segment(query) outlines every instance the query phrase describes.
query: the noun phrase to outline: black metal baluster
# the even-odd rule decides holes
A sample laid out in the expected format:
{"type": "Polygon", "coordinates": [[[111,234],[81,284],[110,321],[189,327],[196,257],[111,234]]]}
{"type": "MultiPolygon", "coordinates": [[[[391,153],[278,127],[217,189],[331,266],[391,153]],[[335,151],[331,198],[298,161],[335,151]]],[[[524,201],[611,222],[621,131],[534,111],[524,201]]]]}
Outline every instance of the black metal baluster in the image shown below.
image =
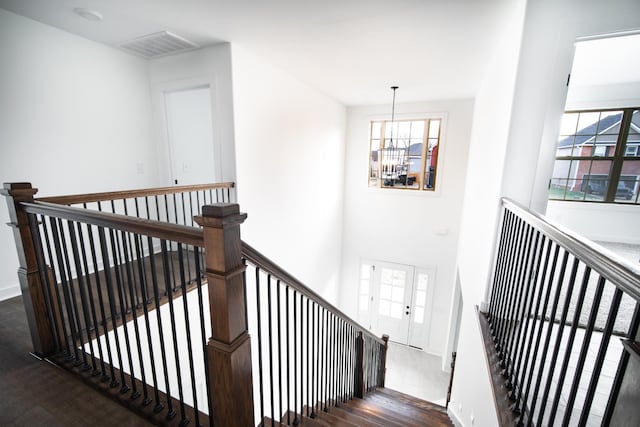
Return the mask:
{"type": "MultiPolygon", "coordinates": [[[[206,388],[208,408],[210,427],[213,427],[213,422],[211,398],[209,391],[210,390],[209,383],[209,371],[208,364],[206,360],[207,350],[207,338],[205,326],[205,319],[202,286],[202,280],[199,274],[196,277],[199,306],[201,337],[203,352],[205,356],[205,361],[204,366],[205,370],[206,388]]],[[[196,271],[200,271],[200,248],[196,246],[194,248],[194,262],[196,271]]],[[[243,281],[246,285],[246,280],[243,281]]],[[[242,273],[244,275],[246,271],[242,273]]]]}
{"type": "Polygon", "coordinates": [[[291,400],[290,391],[290,354],[291,350],[290,345],[290,322],[289,295],[289,286],[287,285],[285,289],[285,309],[286,315],[285,319],[286,347],[286,376],[287,400],[286,398],[287,406],[287,425],[291,425],[290,412],[290,404],[291,400]]]}
{"type": "Polygon", "coordinates": [[[500,236],[495,263],[493,282],[489,305],[489,320],[491,324],[496,314],[497,307],[500,303],[499,296],[499,284],[501,283],[500,278],[504,269],[504,260],[506,252],[506,242],[508,235],[508,217],[509,213],[503,206],[502,211],[502,216],[500,236]]]}
{"type": "Polygon", "coordinates": [[[268,337],[269,359],[269,374],[270,378],[269,380],[271,417],[272,423],[275,419],[274,402],[274,386],[273,377],[274,379],[273,370],[273,345],[272,322],[272,299],[271,276],[269,273],[267,276],[267,303],[268,325],[268,337]]]}
{"type": "MultiPolygon", "coordinates": [[[[124,259],[125,263],[125,267],[127,274],[127,283],[129,288],[133,288],[133,292],[129,292],[129,297],[132,311],[136,318],[137,309],[141,307],[140,299],[138,291],[137,280],[136,276],[132,271],[132,259],[125,255],[124,259]]],[[[126,245],[124,240],[123,243],[123,249],[133,256],[133,247],[131,241],[131,237],[129,233],[126,233],[126,245]]],[[[123,199],[124,210],[124,214],[129,216],[126,199],[123,199]]]]}
{"type": "MultiPolygon", "coordinates": [[[[577,301],[574,310],[574,316],[564,355],[562,366],[559,372],[559,377],[555,395],[550,413],[549,423],[553,423],[555,419],[563,385],[565,379],[569,361],[571,356],[575,337],[578,326],[583,303],[586,293],[589,278],[591,271],[591,267],[586,267],[583,276],[583,280],[579,292],[577,301]]],[[[567,407],[567,411],[572,408],[567,407]]],[[[561,325],[565,325],[564,321],[561,325]]]]}
{"type": "MultiPolygon", "coordinates": [[[[65,319],[62,301],[60,294],[60,291],[56,277],[54,255],[51,245],[51,238],[48,231],[45,216],[41,215],[40,219],[44,236],[45,243],[47,250],[47,259],[53,276],[52,278],[53,282],[51,287],[54,291],[52,297],[57,305],[61,331],[59,331],[61,337],[64,342],[64,348],[60,351],[70,357],[71,347],[68,337],[67,330],[67,323],[65,319]]],[[[52,221],[50,217],[50,225],[52,221]]]]}
{"type": "Polygon", "coordinates": [[[69,288],[67,281],[67,272],[65,268],[65,264],[63,252],[60,242],[60,234],[58,228],[58,221],[54,218],[50,218],[50,223],[58,268],[64,299],[66,312],[71,335],[71,347],[73,350],[73,356],[70,350],[69,355],[70,360],[74,358],[77,364],[80,360],[79,358],[77,342],[77,337],[76,320],[73,311],[72,303],[69,288]]]}
{"type": "MultiPolygon", "coordinates": [[[[141,375],[143,391],[144,396],[142,400],[146,400],[148,396],[146,381],[146,376],[141,345],[139,328],[137,316],[137,310],[133,311],[132,321],[134,328],[134,335],[136,344],[138,360],[141,375]]],[[[126,242],[129,247],[129,252],[123,240],[124,255],[126,262],[127,279],[130,285],[128,288],[131,300],[134,301],[134,289],[131,285],[135,279],[135,277],[130,260],[132,261],[134,254],[131,246],[131,235],[126,232],[126,242]]],[[[137,399],[140,395],[136,387],[136,383],[134,375],[133,365],[131,363],[132,391],[131,400],[137,399]]],[[[134,234],[133,239],[137,241],[138,236],[134,234]]],[[[140,283],[142,288],[142,280],[140,283]]],[[[141,305],[146,306],[146,304],[141,305]]]]}
{"type": "Polygon", "coordinates": [[[315,411],[316,400],[315,389],[315,375],[317,356],[317,350],[315,340],[315,333],[316,321],[315,317],[316,309],[315,310],[316,304],[312,302],[311,307],[311,355],[312,353],[311,362],[311,401],[310,399],[311,412],[310,414],[311,418],[315,418],[317,415],[315,411]]]}
{"type": "MultiPolygon", "coordinates": [[[[611,424],[611,420],[618,396],[630,357],[631,357],[630,352],[622,350],[616,373],[608,399],[607,405],[603,417],[601,426],[608,426],[611,424]]],[[[627,332],[625,337],[630,340],[636,340],[636,338],[640,324],[640,303],[636,301],[634,312],[627,332]]],[[[601,343],[601,350],[603,348],[601,343]]]]}
{"type": "MultiPolygon", "coordinates": [[[[97,368],[90,330],[91,330],[91,323],[86,291],[86,285],[84,279],[89,275],[88,271],[83,273],[78,245],[78,241],[74,222],[70,221],[67,221],[67,226],[70,238],[73,257],[78,285],[86,333],[86,344],[82,346],[82,352],[83,356],[86,354],[86,345],[89,345],[92,365],[89,365],[85,357],[83,357],[83,370],[93,369],[94,372],[97,372],[97,368]]],[[[81,341],[82,339],[82,335],[80,335],[81,341]]]]}
{"type": "Polygon", "coordinates": [[[327,388],[326,389],[327,369],[327,350],[328,346],[326,333],[327,333],[326,320],[326,311],[324,307],[322,307],[322,331],[321,335],[322,339],[322,349],[321,353],[322,361],[322,366],[321,370],[322,374],[321,385],[321,390],[320,394],[321,398],[321,406],[320,410],[327,412],[327,406],[326,402],[327,398],[326,394],[327,388]]]}
{"type": "Polygon", "coordinates": [[[283,414],[283,398],[282,375],[282,346],[281,323],[281,294],[280,290],[281,286],[280,280],[277,280],[276,285],[276,289],[277,305],[276,309],[277,313],[277,331],[278,353],[278,371],[279,409],[278,413],[279,417],[283,414]]]}
{"type": "Polygon", "coordinates": [[[502,269],[497,277],[497,298],[498,304],[496,307],[495,313],[492,317],[492,335],[498,351],[501,350],[500,343],[500,339],[506,319],[505,316],[510,294],[508,287],[508,280],[509,276],[512,271],[512,266],[517,247],[515,243],[519,228],[519,225],[509,210],[507,211],[508,217],[508,233],[506,239],[504,254],[504,258],[501,263],[502,269]]]}
{"type": "MultiPolygon", "coordinates": [[[[553,330],[554,320],[556,315],[565,275],[569,254],[567,251],[564,251],[559,273],[556,283],[556,290],[554,294],[551,311],[547,325],[547,331],[543,346],[542,356],[541,356],[535,385],[531,401],[531,407],[529,411],[530,414],[526,425],[531,427],[534,416],[536,405],[544,371],[544,368],[553,330]]],[[[546,306],[542,312],[541,324],[538,333],[538,340],[541,339],[546,319],[546,306]]],[[[553,288],[554,275],[552,273],[549,278],[549,288],[547,291],[547,297],[553,288]]],[[[559,255],[560,246],[556,244],[556,250],[554,256],[554,271],[556,266],[555,261],[559,255]]],[[[548,398],[545,394],[544,399],[548,398]]],[[[525,396],[525,402],[528,401],[525,396]]]]}
{"type": "MultiPolygon", "coordinates": [[[[104,227],[98,227],[98,232],[105,276],[109,306],[110,316],[111,314],[112,331],[116,346],[116,356],[120,370],[121,380],[120,384],[116,379],[112,368],[112,371],[110,387],[114,388],[121,384],[123,388],[127,387],[124,378],[124,373],[119,339],[117,331],[118,326],[115,305],[115,296],[114,296],[112,279],[110,269],[110,262],[108,249],[104,227]]],[[[108,340],[108,334],[105,338],[108,340]]]]}
{"type": "Polygon", "coordinates": [[[512,307],[509,313],[509,328],[507,329],[505,350],[504,369],[503,374],[507,380],[507,387],[512,389],[513,385],[510,378],[513,371],[513,367],[515,360],[515,353],[516,337],[521,325],[519,317],[522,303],[522,299],[524,291],[522,287],[529,261],[531,248],[531,241],[533,233],[533,228],[527,224],[525,229],[527,229],[525,243],[523,252],[517,263],[517,272],[515,281],[514,298],[512,307]]]}
{"type": "MultiPolygon", "coordinates": [[[[137,394],[132,358],[132,354],[127,324],[126,307],[124,287],[124,279],[120,270],[120,267],[123,262],[121,255],[120,246],[124,244],[123,239],[123,232],[118,233],[112,229],[109,230],[111,241],[112,254],[117,254],[114,260],[114,269],[116,282],[116,286],[121,312],[121,318],[125,341],[126,354],[131,372],[133,394],[137,394]],[[120,234],[120,239],[116,238],[120,234]]],[[[129,387],[125,384],[124,367],[121,363],[120,367],[122,376],[122,385],[120,391],[123,394],[129,391],[129,387]]]]}
{"type": "Polygon", "coordinates": [[[294,426],[297,426],[299,422],[298,420],[297,401],[298,403],[297,383],[298,379],[297,375],[298,371],[297,370],[298,350],[297,341],[297,325],[298,321],[297,308],[297,293],[294,288],[293,295],[293,349],[294,353],[293,357],[294,367],[293,371],[294,373],[294,378],[293,382],[294,390],[294,411],[295,417],[293,423],[294,426]]]}
{"type": "MultiPolygon", "coordinates": [[[[565,325],[568,312],[570,305],[571,295],[572,295],[579,262],[579,260],[574,258],[573,266],[571,272],[560,321],[558,324],[558,330],[550,364],[546,382],[542,397],[538,422],[538,425],[542,425],[544,415],[551,386],[553,375],[556,365],[565,325]]],[[[553,326],[554,319],[553,316],[550,320],[550,327],[553,326]]],[[[562,283],[558,283],[558,287],[562,287],[562,283]]]]}
{"type": "Polygon", "coordinates": [[[309,322],[310,312],[309,307],[310,301],[308,297],[306,300],[306,336],[305,334],[306,342],[306,414],[308,418],[310,415],[309,407],[310,403],[310,367],[309,356],[310,358],[309,349],[309,341],[310,333],[309,335],[310,320],[309,322]]]}
{"type": "Polygon", "coordinates": [[[264,420],[264,384],[263,377],[262,354],[262,340],[261,317],[260,286],[260,279],[259,275],[260,271],[259,267],[255,267],[256,285],[256,294],[257,316],[258,338],[258,355],[259,377],[260,403],[260,409],[261,413],[260,420],[264,420]]]}
{"type": "MultiPolygon", "coordinates": [[[[547,274],[552,246],[552,242],[544,236],[543,239],[546,250],[542,273],[532,320],[531,321],[531,332],[526,347],[526,353],[524,359],[524,366],[520,382],[521,386],[516,397],[516,402],[520,402],[519,411],[521,415],[519,419],[519,424],[523,425],[523,419],[522,415],[526,412],[527,399],[535,366],[535,355],[529,366],[529,361],[531,354],[536,355],[538,352],[540,338],[544,324],[544,318],[547,308],[548,300],[551,290],[551,285],[545,286],[547,282],[547,274]],[[539,312],[541,317],[535,346],[533,346],[534,337],[537,329],[539,312]],[[544,293],[544,299],[542,312],[540,312],[540,306],[543,300],[542,297],[544,293]],[[524,399],[520,399],[524,393],[524,399]],[[527,371],[528,365],[530,369],[527,371]]],[[[557,245],[550,275],[551,281],[554,275],[559,248],[557,245]]]]}
{"type": "MultiPolygon", "coordinates": [[[[76,328],[76,337],[78,341],[76,345],[75,340],[74,341],[76,355],[80,355],[82,360],[76,360],[75,366],[81,366],[82,371],[90,369],[86,357],[84,350],[77,351],[82,347],[84,342],[81,315],[80,313],[81,309],[80,305],[77,300],[77,292],[74,285],[72,266],[72,260],[69,254],[69,245],[67,242],[65,237],[64,224],[62,219],[58,219],[58,224],[60,232],[60,236],[63,258],[67,273],[67,284],[71,300],[72,311],[76,328]]],[[[70,234],[71,232],[69,225],[69,221],[67,221],[67,233],[70,234]]]]}
{"type": "MultiPolygon", "coordinates": [[[[169,272],[170,268],[169,261],[169,257],[166,240],[161,240],[161,249],[165,282],[165,291],[167,296],[170,314],[171,330],[174,353],[175,365],[177,373],[178,391],[180,412],[181,418],[180,425],[185,425],[188,421],[186,418],[184,403],[180,357],[177,340],[177,336],[175,320],[175,316],[173,300],[173,291],[172,284],[175,288],[175,282],[170,284],[170,279],[169,272]]],[[[166,418],[170,419],[174,417],[168,414],[166,418]]]]}
{"type": "MultiPolygon", "coordinates": [[[[162,362],[163,373],[164,375],[165,391],[167,403],[167,417],[171,418],[175,417],[175,412],[173,406],[168,375],[168,370],[166,356],[166,349],[164,341],[164,337],[161,312],[160,296],[156,262],[154,256],[149,256],[152,278],[153,292],[157,324],[160,343],[160,351],[162,362]]],[[[156,404],[153,412],[158,413],[164,409],[164,406],[156,394],[156,404]]],[[[149,249],[153,248],[153,240],[149,235],[148,240],[149,249]]]]}
{"type": "Polygon", "coordinates": [[[517,403],[517,397],[521,392],[521,385],[518,381],[522,362],[525,352],[525,345],[526,337],[531,321],[530,315],[535,295],[538,273],[542,257],[544,246],[544,239],[540,242],[541,233],[538,231],[534,231],[535,237],[529,265],[528,272],[524,279],[525,290],[524,299],[522,307],[522,314],[519,316],[521,324],[514,348],[515,352],[512,376],[510,380],[513,385],[510,396],[514,400],[516,400],[515,411],[519,410],[517,403]]]}
{"type": "Polygon", "coordinates": [[[303,294],[301,293],[299,298],[300,310],[300,417],[304,416],[304,379],[305,381],[304,372],[304,332],[304,305],[303,294]]]}
{"type": "Polygon", "coordinates": [[[596,390],[598,382],[613,330],[617,316],[620,304],[623,294],[619,288],[615,288],[614,295],[610,305],[609,312],[603,333],[598,352],[593,368],[582,411],[578,425],[586,425],[590,410],[596,390]]]}
{"type": "MultiPolygon", "coordinates": [[[[134,235],[134,240],[139,278],[141,286],[141,295],[144,301],[142,305],[145,324],[149,358],[151,363],[151,367],[153,386],[156,396],[156,400],[159,400],[157,378],[155,370],[155,361],[151,335],[148,309],[146,301],[148,301],[146,278],[144,268],[144,256],[142,242],[142,236],[138,235],[134,235]]],[[[151,401],[148,394],[148,390],[146,378],[146,370],[141,368],[143,386],[143,406],[147,406],[151,401]]],[[[144,367],[142,360],[142,351],[139,351],[141,367],[144,367]]],[[[140,343],[138,343],[139,347],[140,349],[140,343]]]]}
{"type": "MultiPolygon", "coordinates": [[[[101,359],[102,372],[101,381],[105,382],[115,377],[114,366],[112,356],[110,341],[108,338],[108,326],[107,315],[105,311],[103,294],[102,291],[102,283],[100,280],[100,273],[98,269],[98,259],[96,253],[96,245],[93,236],[93,227],[88,224],[87,229],[89,240],[89,245],[91,252],[91,258],[94,268],[96,283],[96,290],[101,317],[100,324],[102,325],[105,344],[110,372],[110,376],[106,374],[104,367],[104,361],[101,359]]],[[[105,268],[103,265],[103,275],[105,268]]],[[[97,324],[95,328],[99,328],[97,324]]]]}
{"type": "Polygon", "coordinates": [[[507,261],[507,267],[503,281],[504,296],[502,306],[499,315],[499,321],[496,332],[496,346],[503,368],[505,362],[506,344],[505,339],[509,324],[510,311],[514,298],[514,289],[513,282],[518,258],[523,246],[518,244],[520,240],[524,227],[523,222],[516,218],[514,227],[515,231],[512,232],[511,243],[511,247],[507,261]]]}
{"type": "MultiPolygon", "coordinates": [[[[186,283],[186,275],[184,269],[184,261],[183,248],[181,243],[178,243],[177,248],[179,261],[183,308],[188,352],[189,366],[189,370],[191,381],[193,400],[193,407],[196,426],[200,426],[197,396],[197,391],[195,379],[195,372],[193,356],[193,350],[191,338],[190,318],[188,309],[188,305],[186,283]]],[[[187,420],[183,416],[183,421],[187,420]]]]}
{"type": "MultiPolygon", "coordinates": [[[[578,389],[582,375],[594,328],[605,284],[605,279],[600,277],[593,297],[591,309],[585,332],[583,338],[582,343],[575,370],[575,372],[566,406],[566,410],[564,416],[562,426],[568,426],[572,413],[572,409],[574,405],[578,389]]],[[[587,283],[585,287],[589,284],[587,283]]],[[[578,318],[579,321],[579,313],[578,318]]]]}

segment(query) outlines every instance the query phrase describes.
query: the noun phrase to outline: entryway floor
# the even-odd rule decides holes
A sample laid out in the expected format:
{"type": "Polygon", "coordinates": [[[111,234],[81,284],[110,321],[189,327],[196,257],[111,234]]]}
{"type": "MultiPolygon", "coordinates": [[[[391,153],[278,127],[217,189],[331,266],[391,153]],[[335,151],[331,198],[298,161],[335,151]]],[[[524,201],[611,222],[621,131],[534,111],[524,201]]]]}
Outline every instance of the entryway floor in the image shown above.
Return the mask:
{"type": "Polygon", "coordinates": [[[446,396],[449,380],[449,373],[441,371],[442,359],[438,356],[432,355],[420,350],[407,346],[389,342],[389,346],[387,358],[387,370],[385,387],[444,406],[446,401],[446,396]]]}

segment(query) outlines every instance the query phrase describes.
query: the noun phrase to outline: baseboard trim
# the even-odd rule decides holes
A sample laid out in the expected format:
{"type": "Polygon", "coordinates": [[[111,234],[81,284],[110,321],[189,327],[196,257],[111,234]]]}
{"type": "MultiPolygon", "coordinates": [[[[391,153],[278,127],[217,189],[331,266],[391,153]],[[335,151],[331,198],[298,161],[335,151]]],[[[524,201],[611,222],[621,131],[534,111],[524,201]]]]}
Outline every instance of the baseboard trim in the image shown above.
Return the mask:
{"type": "Polygon", "coordinates": [[[449,408],[448,407],[447,412],[448,415],[455,427],[464,427],[464,426],[457,417],[453,411],[449,408]]]}
{"type": "Polygon", "coordinates": [[[12,298],[21,295],[19,283],[14,285],[9,287],[3,288],[0,289],[0,301],[12,298]]]}

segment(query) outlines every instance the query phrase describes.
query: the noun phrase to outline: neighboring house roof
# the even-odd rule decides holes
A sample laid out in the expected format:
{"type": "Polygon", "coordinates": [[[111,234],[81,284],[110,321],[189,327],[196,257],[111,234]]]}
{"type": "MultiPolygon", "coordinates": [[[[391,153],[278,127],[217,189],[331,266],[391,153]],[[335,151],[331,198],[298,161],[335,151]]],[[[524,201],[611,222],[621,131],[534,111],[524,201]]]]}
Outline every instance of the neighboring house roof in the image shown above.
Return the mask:
{"type": "MultiPolygon", "coordinates": [[[[559,149],[564,148],[568,148],[574,145],[578,146],[583,145],[592,145],[595,141],[595,145],[614,145],[616,144],[622,118],[622,113],[605,117],[601,120],[581,129],[574,135],[568,136],[560,140],[557,147],[559,149]]],[[[636,110],[632,117],[631,129],[632,133],[627,140],[628,143],[640,143],[640,115],[636,110]]]]}

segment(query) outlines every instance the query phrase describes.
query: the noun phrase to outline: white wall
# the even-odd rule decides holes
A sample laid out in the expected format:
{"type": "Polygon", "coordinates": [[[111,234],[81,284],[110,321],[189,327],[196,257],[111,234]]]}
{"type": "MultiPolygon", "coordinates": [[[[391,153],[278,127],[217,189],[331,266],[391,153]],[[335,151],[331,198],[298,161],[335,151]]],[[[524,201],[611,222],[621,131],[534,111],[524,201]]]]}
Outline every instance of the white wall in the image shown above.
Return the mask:
{"type": "MultiPolygon", "coordinates": [[[[464,201],[457,264],[457,271],[463,305],[459,332],[455,372],[449,409],[450,414],[464,426],[472,425],[483,426],[497,425],[497,421],[478,323],[476,309],[483,299],[489,278],[495,235],[496,217],[498,212],[504,166],[504,157],[509,141],[508,137],[516,74],[524,12],[524,1],[512,3],[504,12],[505,27],[501,43],[496,46],[494,56],[488,59],[488,67],[481,87],[476,96],[464,201]]],[[[452,327],[448,337],[448,351],[444,363],[449,363],[456,332],[452,327]]],[[[454,320],[454,310],[450,310],[450,319],[454,320]]]]}
{"type": "Polygon", "coordinates": [[[234,44],[232,52],[235,132],[238,184],[238,198],[242,212],[248,212],[248,218],[242,228],[243,239],[331,301],[336,301],[341,259],[345,109],[341,104],[299,81],[284,71],[255,56],[243,47],[234,44]]]}
{"type": "MultiPolygon", "coordinates": [[[[38,195],[66,194],[157,186],[157,163],[153,138],[147,65],[146,61],[0,9],[0,162],[0,182],[28,181],[40,190],[38,195]]],[[[12,233],[5,223],[9,221],[5,202],[0,202],[0,299],[18,293],[17,258],[12,233]]]]}
{"type": "Polygon", "coordinates": [[[158,155],[161,180],[165,186],[173,183],[170,167],[167,128],[164,105],[164,92],[204,86],[210,87],[213,130],[214,156],[216,179],[220,181],[236,181],[233,117],[233,101],[231,67],[231,48],[229,42],[216,45],[190,52],[151,60],[149,64],[149,70],[155,134],[158,144],[158,155]]]}
{"type": "Polygon", "coordinates": [[[458,264],[464,304],[450,411],[463,425],[498,425],[490,392],[487,370],[483,368],[482,349],[474,306],[482,303],[489,279],[500,196],[509,196],[540,212],[544,212],[547,199],[547,185],[551,174],[560,119],[566,95],[566,80],[570,69],[574,42],[577,37],[638,27],[640,23],[640,3],[635,0],[622,0],[603,2],[584,2],[577,0],[539,0],[526,2],[511,3],[513,27],[505,33],[504,46],[497,46],[499,54],[493,61],[485,82],[476,98],[474,124],[458,264]],[[518,35],[523,27],[522,38],[518,35]]]}
{"type": "Polygon", "coordinates": [[[359,278],[359,265],[362,259],[371,259],[425,267],[435,267],[435,288],[430,333],[426,351],[439,355],[443,355],[446,336],[448,311],[453,288],[458,235],[473,111],[473,100],[450,100],[396,105],[396,118],[418,118],[430,114],[445,113],[438,163],[438,172],[435,193],[368,188],[369,126],[371,120],[390,119],[390,105],[366,107],[353,107],[348,109],[347,148],[345,174],[345,197],[342,286],[340,292],[341,306],[347,314],[357,319],[357,310],[359,278]]]}

